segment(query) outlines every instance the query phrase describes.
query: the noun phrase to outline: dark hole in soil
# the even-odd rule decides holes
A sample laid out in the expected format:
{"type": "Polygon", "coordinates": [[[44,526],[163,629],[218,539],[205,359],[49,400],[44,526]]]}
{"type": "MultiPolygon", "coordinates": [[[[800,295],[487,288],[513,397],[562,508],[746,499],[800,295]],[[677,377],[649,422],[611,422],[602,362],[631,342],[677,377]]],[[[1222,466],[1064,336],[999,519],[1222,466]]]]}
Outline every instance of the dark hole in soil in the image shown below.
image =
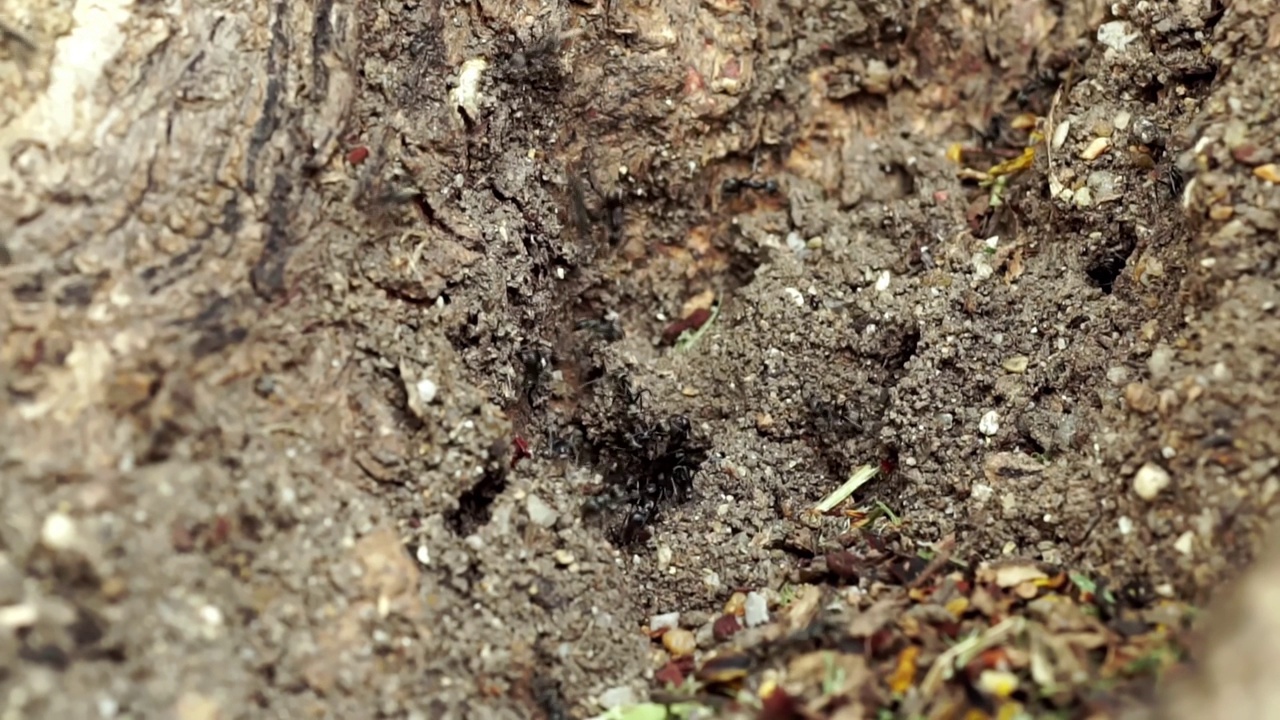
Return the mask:
{"type": "Polygon", "coordinates": [[[544,674],[536,674],[531,683],[533,697],[545,720],[566,720],[570,717],[560,684],[552,678],[544,674]]]}
{"type": "Polygon", "coordinates": [[[459,497],[458,508],[450,513],[446,520],[449,526],[459,537],[465,537],[486,524],[492,515],[492,503],[505,489],[507,484],[506,469],[503,459],[508,455],[504,443],[496,443],[490,450],[490,460],[481,478],[467,491],[459,497]]]}
{"type": "Polygon", "coordinates": [[[886,345],[886,366],[895,376],[901,374],[910,360],[916,355],[921,336],[919,329],[915,327],[897,336],[886,345]]]}
{"type": "Polygon", "coordinates": [[[1086,273],[1092,284],[1106,294],[1111,294],[1114,290],[1115,282],[1121,275],[1136,244],[1134,239],[1130,234],[1125,234],[1117,245],[1110,247],[1094,258],[1087,268],[1086,273]]]}
{"type": "Polygon", "coordinates": [[[1158,104],[1160,101],[1161,93],[1165,87],[1164,83],[1154,79],[1142,85],[1139,90],[1141,98],[1145,103],[1152,104],[1158,104]]]}

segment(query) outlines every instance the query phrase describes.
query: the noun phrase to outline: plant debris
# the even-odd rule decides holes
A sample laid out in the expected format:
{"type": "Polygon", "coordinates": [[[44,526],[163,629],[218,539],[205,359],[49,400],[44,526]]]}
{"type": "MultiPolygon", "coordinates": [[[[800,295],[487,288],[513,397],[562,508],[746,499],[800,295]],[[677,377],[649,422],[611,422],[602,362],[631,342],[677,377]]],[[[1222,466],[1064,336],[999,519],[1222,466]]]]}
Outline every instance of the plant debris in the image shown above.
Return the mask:
{"type": "Polygon", "coordinates": [[[1066,717],[1085,707],[1093,718],[1117,717],[1119,710],[1154,689],[1163,673],[1183,662],[1186,652],[1180,641],[1195,615],[1192,607],[1178,602],[1116,594],[1106,583],[1083,573],[1017,559],[959,567],[950,564],[951,540],[942,541],[925,566],[910,562],[904,574],[892,569],[901,562],[921,560],[887,548],[883,538],[864,531],[865,548],[838,552],[863,564],[859,585],[841,590],[814,583],[788,586],[789,603],[779,607],[774,621],[755,632],[714,635],[719,647],[699,655],[692,677],[681,687],[682,697],[716,708],[715,717],[775,719],[782,718],[997,718],[1066,717]]]}

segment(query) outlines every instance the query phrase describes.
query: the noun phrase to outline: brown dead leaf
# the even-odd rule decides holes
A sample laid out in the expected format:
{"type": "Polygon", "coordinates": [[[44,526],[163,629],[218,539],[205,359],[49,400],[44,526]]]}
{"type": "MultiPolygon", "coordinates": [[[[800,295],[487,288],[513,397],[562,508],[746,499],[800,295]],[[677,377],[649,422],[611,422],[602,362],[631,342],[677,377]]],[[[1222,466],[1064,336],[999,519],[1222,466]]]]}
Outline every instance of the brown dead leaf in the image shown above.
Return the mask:
{"type": "Polygon", "coordinates": [[[805,585],[800,589],[787,609],[784,623],[788,632],[793,632],[808,627],[812,622],[821,606],[823,595],[822,589],[813,585],[805,585]]]}
{"type": "Polygon", "coordinates": [[[829,651],[819,651],[802,655],[793,659],[788,665],[786,673],[787,691],[796,696],[814,698],[806,705],[806,710],[814,716],[824,716],[823,710],[835,700],[847,700],[872,679],[863,656],[829,651]]]}
{"type": "Polygon", "coordinates": [[[1019,559],[1005,562],[997,566],[982,566],[977,573],[978,582],[993,582],[999,587],[1004,589],[1015,587],[1025,582],[1047,579],[1048,575],[1032,561],[1019,559]]]}
{"type": "Polygon", "coordinates": [[[863,637],[869,637],[881,629],[898,616],[903,605],[901,601],[886,599],[877,602],[870,607],[854,616],[848,627],[849,635],[856,638],[863,637]]]}

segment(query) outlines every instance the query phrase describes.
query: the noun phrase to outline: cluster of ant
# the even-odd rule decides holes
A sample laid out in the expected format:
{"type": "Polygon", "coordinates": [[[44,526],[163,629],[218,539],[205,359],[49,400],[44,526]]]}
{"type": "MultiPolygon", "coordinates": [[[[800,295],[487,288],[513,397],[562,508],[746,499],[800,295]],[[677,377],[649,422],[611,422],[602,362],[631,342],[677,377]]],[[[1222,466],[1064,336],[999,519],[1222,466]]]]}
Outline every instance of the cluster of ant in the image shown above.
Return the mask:
{"type": "Polygon", "coordinates": [[[692,494],[694,476],[707,457],[706,448],[695,441],[690,421],[684,415],[674,415],[663,421],[652,421],[646,418],[638,403],[639,397],[624,386],[623,392],[627,409],[624,425],[609,432],[598,445],[605,482],[603,492],[587,502],[585,510],[598,512],[611,507],[628,506],[627,516],[614,532],[615,543],[624,546],[649,539],[648,527],[657,517],[663,506],[687,501],[692,494]]]}

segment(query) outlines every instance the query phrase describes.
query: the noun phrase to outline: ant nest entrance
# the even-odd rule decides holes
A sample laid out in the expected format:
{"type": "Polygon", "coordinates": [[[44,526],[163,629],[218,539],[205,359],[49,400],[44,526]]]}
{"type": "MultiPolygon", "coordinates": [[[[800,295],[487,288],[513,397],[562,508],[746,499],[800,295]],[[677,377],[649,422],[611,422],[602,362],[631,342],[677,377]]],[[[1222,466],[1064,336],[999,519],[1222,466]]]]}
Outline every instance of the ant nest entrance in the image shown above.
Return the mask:
{"type": "Polygon", "coordinates": [[[595,443],[598,459],[597,467],[603,476],[603,485],[583,506],[584,515],[609,517],[622,510],[621,520],[612,522],[608,534],[610,541],[620,547],[632,547],[645,543],[651,536],[649,528],[658,518],[662,510],[692,499],[695,476],[708,457],[708,446],[696,439],[690,419],[683,415],[672,415],[663,420],[654,420],[639,408],[635,394],[626,391],[628,410],[622,421],[595,443]]]}

